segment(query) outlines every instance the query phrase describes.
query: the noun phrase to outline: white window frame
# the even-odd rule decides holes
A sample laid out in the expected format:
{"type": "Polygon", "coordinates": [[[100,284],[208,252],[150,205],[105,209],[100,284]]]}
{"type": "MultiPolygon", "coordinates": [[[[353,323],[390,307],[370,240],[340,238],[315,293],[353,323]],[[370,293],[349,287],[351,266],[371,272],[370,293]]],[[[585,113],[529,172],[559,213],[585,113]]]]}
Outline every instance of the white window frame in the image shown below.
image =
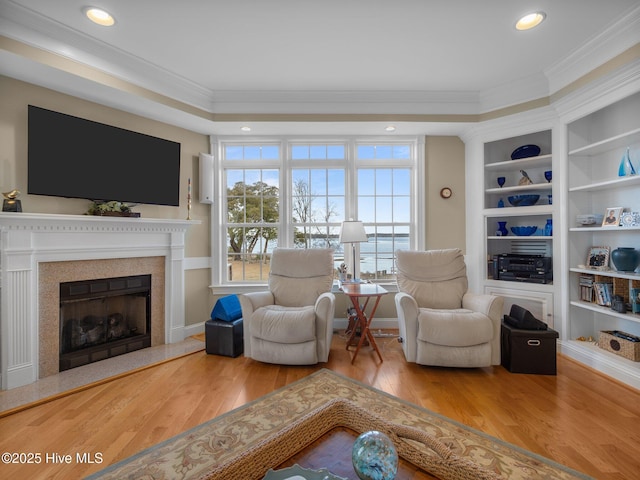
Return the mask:
{"type": "Polygon", "coordinates": [[[424,162],[425,141],[423,136],[419,137],[394,136],[393,138],[385,137],[356,137],[352,136],[334,137],[312,137],[278,136],[257,137],[239,136],[223,137],[211,136],[210,140],[214,172],[214,201],[211,207],[211,289],[214,294],[239,293],[264,290],[266,282],[227,282],[226,243],[226,190],[224,168],[278,168],[280,172],[280,225],[278,231],[279,244],[284,247],[293,247],[294,225],[289,221],[291,209],[291,192],[292,168],[345,168],[346,187],[345,219],[357,217],[357,169],[362,167],[383,168],[408,166],[412,169],[411,194],[410,249],[424,249],[426,234],[424,227],[426,218],[425,191],[426,184],[424,162]],[[226,161],[222,160],[225,144],[278,144],[281,152],[280,158],[277,162],[251,161],[226,161]],[[413,150],[412,160],[393,163],[379,160],[356,161],[356,146],[361,143],[384,145],[409,144],[413,150]],[[346,160],[291,160],[291,146],[302,143],[317,144],[344,144],[346,160]]]}

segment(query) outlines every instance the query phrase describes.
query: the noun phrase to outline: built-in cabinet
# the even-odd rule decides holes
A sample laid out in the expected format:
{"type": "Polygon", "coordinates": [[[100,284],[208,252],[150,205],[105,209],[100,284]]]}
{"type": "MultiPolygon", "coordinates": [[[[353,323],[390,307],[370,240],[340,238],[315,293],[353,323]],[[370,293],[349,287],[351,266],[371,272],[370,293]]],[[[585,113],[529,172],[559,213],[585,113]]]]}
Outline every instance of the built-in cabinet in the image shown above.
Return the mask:
{"type": "Polygon", "coordinates": [[[619,165],[628,147],[635,170],[640,169],[640,92],[611,104],[570,122],[567,126],[567,267],[567,315],[565,341],[568,352],[594,366],[605,365],[608,373],[624,370],[625,380],[640,386],[640,364],[602,350],[594,343],[602,330],[620,330],[640,337],[640,314],[629,311],[616,311],[599,301],[592,283],[609,284],[613,293],[624,297],[624,303],[630,303],[631,288],[640,288],[640,272],[618,272],[610,259],[605,265],[591,266],[588,257],[592,247],[608,247],[610,252],[619,247],[631,247],[640,250],[640,226],[602,226],[601,218],[611,208],[622,208],[624,212],[640,212],[640,174],[619,176],[619,165]],[[583,225],[585,216],[600,216],[595,224],[583,225]]]}
{"type": "MultiPolygon", "coordinates": [[[[505,297],[505,313],[514,302],[525,307],[553,328],[553,228],[554,212],[553,199],[554,187],[553,174],[552,131],[548,129],[483,142],[483,190],[484,256],[486,260],[482,274],[485,293],[499,294],[505,297]],[[532,145],[536,147],[534,152],[524,153],[524,158],[511,158],[515,151],[521,147],[532,145]],[[528,204],[522,205],[517,202],[525,196],[531,198],[528,204]],[[523,228],[534,230],[530,235],[517,231],[523,228]],[[512,266],[507,271],[501,267],[508,263],[512,266]],[[503,257],[502,262],[497,261],[498,257],[503,257]]],[[[530,151],[531,147],[523,149],[530,151]]]]}

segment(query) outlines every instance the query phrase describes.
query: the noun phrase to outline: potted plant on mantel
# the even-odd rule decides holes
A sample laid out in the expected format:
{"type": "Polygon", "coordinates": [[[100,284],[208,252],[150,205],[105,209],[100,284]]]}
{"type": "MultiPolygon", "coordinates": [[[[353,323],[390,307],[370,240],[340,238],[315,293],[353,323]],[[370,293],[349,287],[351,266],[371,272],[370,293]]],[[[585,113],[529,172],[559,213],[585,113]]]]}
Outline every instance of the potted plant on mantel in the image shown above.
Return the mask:
{"type": "Polygon", "coordinates": [[[140,213],[131,211],[131,207],[124,203],[116,201],[102,202],[104,201],[94,201],[86,213],[87,215],[108,216],[131,217],[140,217],[140,213]]]}

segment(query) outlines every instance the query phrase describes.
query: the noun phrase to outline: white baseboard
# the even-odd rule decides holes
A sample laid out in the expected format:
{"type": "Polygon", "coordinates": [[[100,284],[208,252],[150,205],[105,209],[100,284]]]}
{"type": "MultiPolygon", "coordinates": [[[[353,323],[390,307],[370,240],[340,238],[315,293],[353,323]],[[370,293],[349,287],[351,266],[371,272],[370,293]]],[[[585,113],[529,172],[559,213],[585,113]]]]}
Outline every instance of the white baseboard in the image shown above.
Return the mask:
{"type": "Polygon", "coordinates": [[[201,322],[199,323],[185,326],[184,329],[184,337],[186,338],[194,335],[201,334],[205,332],[205,322],[201,322]]]}

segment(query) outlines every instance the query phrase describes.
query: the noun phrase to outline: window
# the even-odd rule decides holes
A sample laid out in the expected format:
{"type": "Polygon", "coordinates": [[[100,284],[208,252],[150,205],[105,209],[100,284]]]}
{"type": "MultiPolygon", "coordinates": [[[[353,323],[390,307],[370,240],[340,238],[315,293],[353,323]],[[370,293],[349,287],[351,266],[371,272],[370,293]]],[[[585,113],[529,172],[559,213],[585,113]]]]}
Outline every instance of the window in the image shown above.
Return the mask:
{"type": "Polygon", "coordinates": [[[412,219],[412,190],[411,175],[414,165],[411,146],[404,144],[359,144],[356,151],[357,181],[357,201],[359,220],[363,221],[369,238],[369,242],[361,244],[360,262],[361,278],[377,280],[395,279],[395,250],[409,248],[412,219]]]}
{"type": "Polygon", "coordinates": [[[347,139],[335,141],[300,141],[293,139],[278,139],[254,142],[219,139],[218,150],[220,182],[219,210],[212,208],[213,224],[222,227],[213,245],[213,254],[220,262],[219,275],[213,279],[216,284],[265,283],[268,277],[270,253],[275,246],[302,248],[331,247],[335,249],[336,266],[343,262],[351,266],[351,247],[339,243],[341,223],[346,219],[357,219],[364,222],[369,241],[357,245],[359,277],[376,281],[392,281],[395,277],[395,251],[400,248],[412,248],[420,244],[421,239],[416,226],[416,185],[419,152],[416,139],[402,139],[382,142],[347,139]]]}
{"type": "Polygon", "coordinates": [[[226,208],[226,245],[227,281],[267,281],[269,252],[278,242],[280,223],[280,192],[279,145],[227,145],[224,150],[224,159],[234,166],[224,169],[226,192],[225,202],[226,208]],[[257,164],[273,163],[273,168],[253,168],[257,164]]]}

